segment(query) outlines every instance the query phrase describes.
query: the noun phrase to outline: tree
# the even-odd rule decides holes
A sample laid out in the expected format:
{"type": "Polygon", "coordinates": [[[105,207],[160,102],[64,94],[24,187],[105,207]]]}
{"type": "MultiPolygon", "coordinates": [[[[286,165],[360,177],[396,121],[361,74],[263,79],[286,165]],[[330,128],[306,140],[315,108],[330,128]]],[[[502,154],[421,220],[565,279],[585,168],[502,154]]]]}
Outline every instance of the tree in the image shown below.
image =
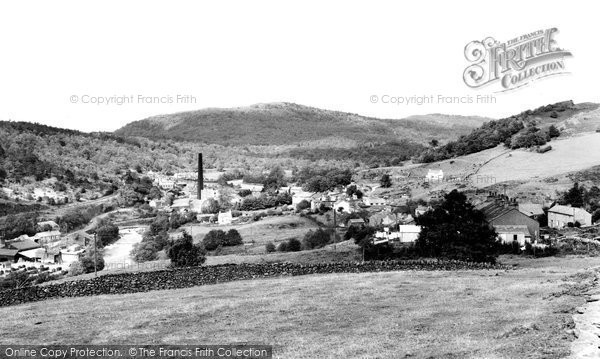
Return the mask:
{"type": "Polygon", "coordinates": [[[357,198],[360,199],[364,196],[363,195],[362,191],[359,190],[356,185],[351,185],[347,187],[346,192],[347,195],[350,196],[356,195],[357,198]]]}
{"type": "Polygon", "coordinates": [[[91,273],[95,271],[95,270],[100,271],[104,269],[105,263],[103,256],[103,251],[101,247],[95,247],[93,242],[86,248],[84,256],[79,259],[79,262],[82,268],[84,273],[91,273]],[[96,263],[96,266],[93,264],[96,263]]]}
{"type": "Polygon", "coordinates": [[[551,125],[548,129],[548,134],[550,138],[555,138],[560,136],[560,131],[555,127],[557,126],[551,125]]]}
{"type": "Polygon", "coordinates": [[[220,207],[219,202],[213,198],[208,198],[205,203],[202,205],[201,212],[205,214],[214,214],[219,213],[220,207]]]}
{"type": "Polygon", "coordinates": [[[306,200],[301,200],[296,206],[296,210],[299,212],[305,209],[307,209],[311,208],[311,203],[306,200]]]}
{"type": "Polygon", "coordinates": [[[240,234],[237,230],[232,228],[227,233],[225,237],[224,247],[225,246],[234,246],[241,245],[244,243],[240,234]]]}
{"type": "Polygon", "coordinates": [[[431,147],[437,147],[439,145],[439,141],[436,139],[432,139],[430,142],[431,147]]]}
{"type": "Polygon", "coordinates": [[[585,188],[580,186],[576,181],[571,189],[568,190],[563,196],[560,202],[564,204],[570,205],[574,207],[583,207],[584,205],[585,188]]]}
{"type": "Polygon", "coordinates": [[[220,246],[223,246],[226,241],[227,234],[222,230],[210,230],[204,237],[202,241],[203,245],[206,250],[211,251],[216,249],[220,246]]]}
{"type": "Polygon", "coordinates": [[[110,222],[103,222],[96,231],[97,239],[102,247],[106,246],[113,243],[119,239],[119,228],[114,223],[110,222]]]}
{"type": "Polygon", "coordinates": [[[331,240],[331,230],[329,231],[325,230],[321,228],[314,231],[310,230],[306,233],[303,239],[302,244],[303,249],[310,249],[321,248],[328,244],[331,240]]]}
{"type": "Polygon", "coordinates": [[[265,249],[267,253],[270,253],[275,252],[276,248],[273,242],[269,242],[265,245],[265,249]]]}
{"type": "Polygon", "coordinates": [[[380,180],[380,186],[384,188],[388,188],[392,186],[391,176],[390,178],[389,174],[383,174],[380,180]]]}
{"type": "Polygon", "coordinates": [[[288,240],[287,245],[287,251],[294,252],[301,251],[302,247],[302,243],[299,240],[295,238],[292,238],[288,240]]]}
{"type": "Polygon", "coordinates": [[[416,222],[423,228],[415,244],[422,256],[431,257],[438,257],[480,262],[495,262],[498,251],[497,235],[494,229],[486,222],[484,214],[480,211],[475,209],[467,200],[463,193],[454,190],[447,194],[441,204],[432,210],[416,218],[416,222]]]}
{"type": "Polygon", "coordinates": [[[194,245],[193,240],[191,235],[184,231],[182,237],[174,242],[167,252],[168,256],[171,260],[171,265],[175,267],[183,267],[200,266],[205,262],[206,258],[205,256],[206,252],[202,245],[194,245]]]}
{"type": "Polygon", "coordinates": [[[139,243],[136,243],[130,253],[130,255],[135,261],[139,263],[158,259],[158,249],[155,243],[151,241],[143,241],[139,243]]]}

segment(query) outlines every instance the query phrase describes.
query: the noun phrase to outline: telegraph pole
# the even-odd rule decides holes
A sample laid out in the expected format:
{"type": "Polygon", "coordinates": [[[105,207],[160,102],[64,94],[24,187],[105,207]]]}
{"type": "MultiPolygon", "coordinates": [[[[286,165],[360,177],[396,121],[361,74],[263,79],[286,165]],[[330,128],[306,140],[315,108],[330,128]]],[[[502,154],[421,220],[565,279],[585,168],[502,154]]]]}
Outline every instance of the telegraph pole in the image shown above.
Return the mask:
{"type": "Polygon", "coordinates": [[[94,269],[95,277],[97,277],[97,235],[98,234],[94,233],[94,269]]]}

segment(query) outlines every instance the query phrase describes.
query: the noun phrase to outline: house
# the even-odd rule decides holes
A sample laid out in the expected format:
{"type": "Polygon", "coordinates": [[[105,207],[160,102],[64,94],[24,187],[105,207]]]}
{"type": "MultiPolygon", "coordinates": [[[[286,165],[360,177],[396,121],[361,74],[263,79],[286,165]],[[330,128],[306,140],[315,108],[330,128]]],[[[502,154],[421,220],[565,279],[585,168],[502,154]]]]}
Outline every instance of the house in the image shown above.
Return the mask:
{"type": "Polygon", "coordinates": [[[342,201],[335,202],[333,206],[333,210],[337,212],[341,212],[350,213],[354,212],[354,207],[352,203],[346,200],[340,200],[342,201]]]}
{"type": "Polygon", "coordinates": [[[443,170],[439,169],[440,170],[429,169],[427,174],[426,177],[426,181],[429,182],[440,182],[442,181],[444,177],[443,170]]]}
{"type": "Polygon", "coordinates": [[[370,225],[375,226],[381,225],[386,226],[391,226],[395,224],[396,222],[396,216],[393,214],[389,212],[378,212],[380,213],[376,213],[369,217],[369,221],[370,225]]]}
{"type": "Polygon", "coordinates": [[[364,197],[362,200],[364,204],[369,205],[367,206],[382,205],[380,206],[386,205],[387,201],[384,199],[376,197],[364,197]]]}
{"type": "Polygon", "coordinates": [[[40,244],[46,244],[58,241],[61,239],[61,235],[60,231],[56,230],[51,230],[53,231],[48,231],[36,233],[31,239],[36,242],[40,244]]]}
{"type": "Polygon", "coordinates": [[[348,220],[348,227],[353,226],[357,226],[361,227],[365,225],[365,221],[361,218],[354,218],[348,220]]]}
{"type": "Polygon", "coordinates": [[[312,197],[313,193],[300,190],[301,191],[294,191],[292,195],[292,205],[295,206],[304,200],[308,201],[306,202],[311,202],[312,197]]]}
{"type": "Polygon", "coordinates": [[[28,261],[39,262],[43,262],[60,263],[62,262],[61,257],[61,251],[52,251],[42,248],[36,248],[38,249],[33,249],[25,251],[19,252],[18,255],[19,258],[22,258],[28,261]]]}
{"type": "Polygon", "coordinates": [[[376,232],[374,236],[374,244],[378,244],[382,243],[389,242],[394,245],[400,245],[408,243],[414,243],[418,238],[421,231],[421,227],[416,225],[400,225],[398,231],[390,231],[388,227],[383,229],[385,230],[376,232]]]}
{"type": "Polygon", "coordinates": [[[49,231],[59,231],[60,229],[59,225],[54,221],[53,221],[49,220],[51,221],[46,221],[38,222],[37,225],[41,230],[47,229],[49,231]]]}
{"type": "Polygon", "coordinates": [[[415,242],[418,238],[420,234],[421,230],[421,226],[415,225],[400,225],[399,228],[400,238],[400,242],[405,243],[415,242]]]}
{"type": "Polygon", "coordinates": [[[158,209],[162,208],[165,204],[165,201],[160,199],[154,199],[149,202],[149,206],[153,208],[158,209]]]}
{"type": "Polygon", "coordinates": [[[159,179],[158,182],[158,186],[162,189],[166,190],[170,190],[174,188],[175,184],[175,182],[169,179],[159,179]]]}
{"type": "Polygon", "coordinates": [[[569,206],[560,205],[556,205],[548,210],[548,225],[549,227],[558,229],[566,227],[570,223],[574,223],[579,222],[583,226],[587,226],[592,225],[592,215],[588,212],[581,208],[569,206]]]}
{"type": "Polygon", "coordinates": [[[544,211],[542,206],[541,204],[531,203],[519,203],[518,208],[519,211],[527,216],[536,220],[542,215],[544,215],[544,211]]]}
{"type": "Polygon", "coordinates": [[[428,211],[432,209],[432,207],[428,206],[419,205],[415,210],[415,217],[418,217],[424,214],[428,211]]]}
{"type": "Polygon", "coordinates": [[[527,225],[493,225],[498,235],[498,237],[502,243],[509,244],[515,241],[519,243],[520,246],[524,246],[525,242],[529,241],[530,235],[527,225]]]}
{"type": "Polygon", "coordinates": [[[80,257],[84,254],[85,250],[81,245],[75,244],[70,246],[66,249],[67,250],[61,251],[61,257],[62,263],[69,264],[73,263],[78,261],[80,257]]]}
{"type": "Polygon", "coordinates": [[[539,223],[533,219],[519,211],[516,206],[505,204],[498,202],[487,202],[475,207],[482,211],[488,224],[492,226],[502,225],[509,226],[518,226],[523,225],[527,226],[528,230],[527,240],[531,242],[535,241],[539,236],[539,223]]]}
{"type": "Polygon", "coordinates": [[[182,199],[175,199],[172,204],[171,207],[172,210],[180,212],[185,212],[189,211],[190,205],[190,201],[187,197],[182,199]]]}
{"type": "Polygon", "coordinates": [[[7,242],[6,246],[10,249],[14,249],[20,252],[32,249],[36,249],[41,247],[39,244],[30,239],[22,239],[22,240],[7,242]]]}
{"type": "Polygon", "coordinates": [[[226,212],[220,212],[218,215],[218,224],[221,225],[227,225],[231,224],[233,219],[231,210],[230,210],[226,212]]]}
{"type": "Polygon", "coordinates": [[[18,252],[19,251],[15,249],[1,248],[0,249],[0,262],[4,261],[15,262],[16,262],[16,256],[18,252]]]}
{"type": "Polygon", "coordinates": [[[232,186],[235,187],[241,186],[243,182],[243,179],[235,179],[233,180],[226,181],[228,182],[226,183],[232,186]]]}
{"type": "Polygon", "coordinates": [[[249,190],[255,195],[260,194],[263,190],[264,186],[262,184],[242,183],[240,186],[241,189],[245,190],[249,190]]]}

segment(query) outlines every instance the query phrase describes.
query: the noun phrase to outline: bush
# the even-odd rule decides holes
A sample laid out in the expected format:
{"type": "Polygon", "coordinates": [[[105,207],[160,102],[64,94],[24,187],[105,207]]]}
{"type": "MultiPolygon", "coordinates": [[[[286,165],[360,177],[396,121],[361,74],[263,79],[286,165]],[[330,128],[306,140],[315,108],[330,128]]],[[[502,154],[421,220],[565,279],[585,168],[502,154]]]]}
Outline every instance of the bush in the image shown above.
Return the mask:
{"type": "Polygon", "coordinates": [[[265,246],[266,251],[267,253],[271,253],[276,251],[276,247],[275,246],[272,242],[268,242],[265,246]]]}
{"type": "Polygon", "coordinates": [[[287,251],[292,252],[294,252],[301,251],[302,247],[302,246],[301,242],[297,239],[296,238],[292,238],[288,240],[287,247],[287,251]]]}
{"type": "Polygon", "coordinates": [[[144,241],[135,244],[130,254],[130,255],[135,261],[139,263],[158,259],[158,250],[156,244],[152,241],[144,241]]]}
{"type": "Polygon", "coordinates": [[[281,242],[277,247],[277,251],[282,252],[286,252],[288,251],[287,246],[287,242],[285,241],[283,242],[281,242]]]}
{"type": "Polygon", "coordinates": [[[331,238],[331,231],[327,231],[320,228],[315,231],[309,230],[305,235],[303,239],[302,244],[303,249],[311,249],[322,248],[330,242],[331,238]]]}
{"type": "Polygon", "coordinates": [[[209,251],[215,250],[221,246],[235,246],[243,244],[243,240],[241,236],[237,230],[232,228],[227,233],[222,230],[212,230],[206,234],[202,241],[205,249],[209,251]]]}
{"type": "Polygon", "coordinates": [[[183,232],[183,237],[175,241],[170,247],[167,252],[168,256],[171,260],[171,265],[175,267],[183,267],[200,266],[205,262],[206,258],[205,256],[206,252],[202,245],[194,245],[192,237],[187,232],[183,232]]]}
{"type": "Polygon", "coordinates": [[[225,237],[224,246],[233,246],[242,245],[243,241],[241,236],[237,230],[232,228],[227,233],[225,237]]]}
{"type": "Polygon", "coordinates": [[[298,211],[302,211],[302,210],[311,208],[311,203],[306,200],[301,200],[296,206],[296,210],[298,211]]]}

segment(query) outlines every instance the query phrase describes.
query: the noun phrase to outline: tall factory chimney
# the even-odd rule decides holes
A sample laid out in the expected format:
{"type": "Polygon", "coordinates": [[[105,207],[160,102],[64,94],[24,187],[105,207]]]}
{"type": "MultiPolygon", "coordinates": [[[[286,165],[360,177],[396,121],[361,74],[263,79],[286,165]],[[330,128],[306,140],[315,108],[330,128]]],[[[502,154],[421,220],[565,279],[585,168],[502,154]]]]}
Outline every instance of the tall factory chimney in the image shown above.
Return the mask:
{"type": "Polygon", "coordinates": [[[201,200],[201,193],[203,188],[203,164],[202,153],[198,153],[198,174],[197,193],[197,198],[201,200]]]}

